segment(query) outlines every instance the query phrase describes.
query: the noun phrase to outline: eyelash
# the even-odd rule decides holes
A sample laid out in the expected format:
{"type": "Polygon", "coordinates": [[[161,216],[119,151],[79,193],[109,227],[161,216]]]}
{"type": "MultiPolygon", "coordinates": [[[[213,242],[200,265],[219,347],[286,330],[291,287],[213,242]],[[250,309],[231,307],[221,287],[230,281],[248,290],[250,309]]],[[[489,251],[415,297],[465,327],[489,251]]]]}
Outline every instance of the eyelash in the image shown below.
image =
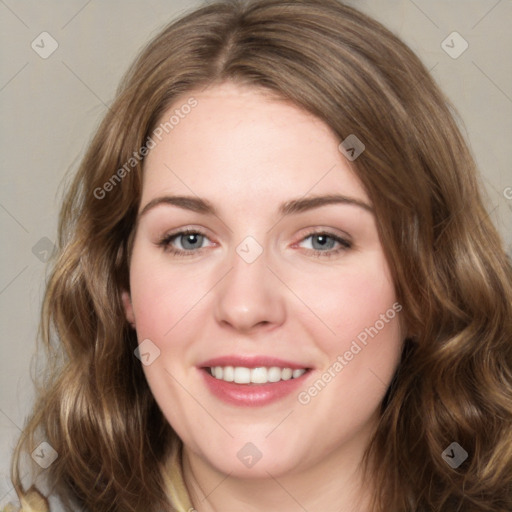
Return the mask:
{"type": "MultiPolygon", "coordinates": [[[[194,256],[204,248],[186,251],[172,247],[171,242],[178,237],[186,235],[199,235],[207,238],[207,235],[198,230],[187,229],[164,236],[157,244],[160,247],[166,252],[168,252],[176,256],[194,256]]],[[[313,257],[322,257],[329,258],[347,250],[352,248],[352,244],[349,240],[342,238],[335,234],[320,230],[311,232],[300,240],[301,242],[313,236],[325,236],[334,240],[340,244],[339,249],[332,249],[328,251],[321,251],[313,249],[306,249],[312,252],[313,257]]]]}

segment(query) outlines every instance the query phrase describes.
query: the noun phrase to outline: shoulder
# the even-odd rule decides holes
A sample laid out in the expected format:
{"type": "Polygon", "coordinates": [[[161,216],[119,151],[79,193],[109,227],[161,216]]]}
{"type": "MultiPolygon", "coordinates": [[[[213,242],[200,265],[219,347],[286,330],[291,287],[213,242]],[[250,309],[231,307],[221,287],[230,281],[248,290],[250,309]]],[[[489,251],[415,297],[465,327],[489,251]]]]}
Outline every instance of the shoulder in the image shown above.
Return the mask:
{"type": "Polygon", "coordinates": [[[49,506],[47,500],[36,490],[32,488],[27,493],[20,497],[20,506],[16,506],[11,503],[7,504],[0,512],[50,512],[49,506]]]}

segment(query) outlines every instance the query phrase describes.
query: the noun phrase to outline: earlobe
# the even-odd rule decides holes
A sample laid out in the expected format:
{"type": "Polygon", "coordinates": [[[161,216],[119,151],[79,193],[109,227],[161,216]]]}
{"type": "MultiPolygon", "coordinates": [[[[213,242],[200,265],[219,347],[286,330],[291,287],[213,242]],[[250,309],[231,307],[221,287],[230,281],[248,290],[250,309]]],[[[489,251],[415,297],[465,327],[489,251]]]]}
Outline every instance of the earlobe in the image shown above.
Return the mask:
{"type": "Polygon", "coordinates": [[[125,317],[132,327],[135,328],[135,318],[130,293],[124,290],[123,289],[121,296],[123,307],[125,313],[125,317]]]}

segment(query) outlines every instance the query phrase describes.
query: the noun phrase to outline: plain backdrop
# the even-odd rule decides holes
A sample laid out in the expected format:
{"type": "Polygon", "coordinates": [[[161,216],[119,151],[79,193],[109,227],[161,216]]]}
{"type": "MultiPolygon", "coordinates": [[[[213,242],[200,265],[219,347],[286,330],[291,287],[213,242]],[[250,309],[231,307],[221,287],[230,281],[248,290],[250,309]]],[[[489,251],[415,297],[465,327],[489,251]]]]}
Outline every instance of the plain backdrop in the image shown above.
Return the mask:
{"type": "MultiPolygon", "coordinates": [[[[0,54],[1,154],[2,166],[0,195],[1,257],[0,286],[1,363],[0,380],[0,507],[15,498],[9,478],[9,462],[15,439],[19,436],[33,399],[31,376],[37,364],[34,355],[41,300],[46,277],[45,261],[56,238],[57,219],[65,184],[75,170],[87,144],[112,99],[120,78],[141,47],[172,19],[206,2],[175,0],[59,0],[0,0],[0,54]]],[[[348,2],[376,18],[400,37],[417,53],[455,106],[460,116],[459,123],[481,170],[489,214],[504,237],[508,252],[512,254],[512,98],[512,0],[353,0],[348,2]]]]}

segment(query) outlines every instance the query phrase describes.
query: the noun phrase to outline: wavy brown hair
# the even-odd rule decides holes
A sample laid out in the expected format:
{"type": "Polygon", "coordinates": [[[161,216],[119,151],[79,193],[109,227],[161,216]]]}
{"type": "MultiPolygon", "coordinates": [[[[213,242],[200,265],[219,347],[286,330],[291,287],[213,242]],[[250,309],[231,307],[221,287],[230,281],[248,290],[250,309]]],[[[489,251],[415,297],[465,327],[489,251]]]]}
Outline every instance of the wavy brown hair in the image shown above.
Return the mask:
{"type": "Polygon", "coordinates": [[[268,90],[319,117],[339,136],[340,142],[354,133],[367,148],[352,165],[374,205],[381,242],[392,271],[407,330],[402,359],[382,406],[380,423],[365,457],[367,475],[375,489],[372,512],[503,512],[512,510],[512,269],[500,239],[483,205],[474,160],[454,119],[455,111],[421,62],[408,47],[382,25],[358,11],[333,0],[258,0],[254,1],[215,1],[170,24],[144,49],[126,75],[85,156],[64,201],[59,223],[58,257],[54,263],[44,299],[40,335],[53,363],[42,382],[34,411],[22,435],[13,460],[13,480],[19,494],[24,492],[19,472],[20,453],[32,450],[43,437],[60,455],[45,473],[53,491],[70,507],[77,504],[92,511],[154,511],[171,508],[162,477],[163,466],[177,437],[155,403],[134,350],[137,345],[136,334],[126,321],[120,295],[122,290],[129,290],[129,258],[142,187],[143,157],[106,194],[104,184],[147,143],[163,113],[176,101],[208,85],[229,81],[268,90]],[[441,454],[454,440],[468,452],[468,458],[457,468],[450,467],[441,454]]]}

